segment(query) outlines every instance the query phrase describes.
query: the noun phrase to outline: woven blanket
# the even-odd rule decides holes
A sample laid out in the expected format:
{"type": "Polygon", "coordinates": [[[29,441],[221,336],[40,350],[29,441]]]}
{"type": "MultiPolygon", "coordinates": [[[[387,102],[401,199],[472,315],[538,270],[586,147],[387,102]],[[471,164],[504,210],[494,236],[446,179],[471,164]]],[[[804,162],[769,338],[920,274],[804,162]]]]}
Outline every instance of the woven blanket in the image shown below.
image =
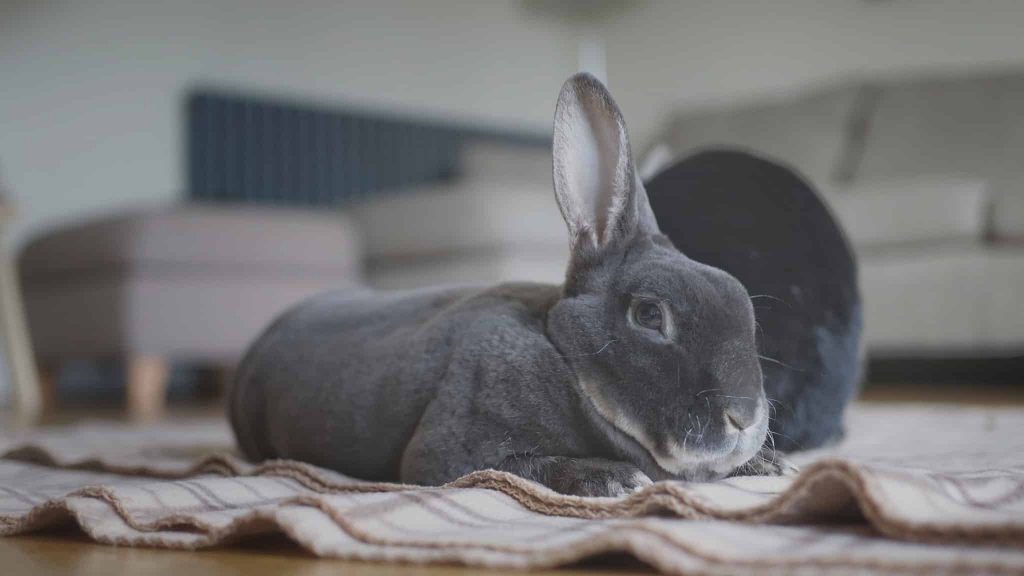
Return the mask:
{"type": "Polygon", "coordinates": [[[453,563],[485,567],[526,568],[554,567],[605,554],[630,554],[665,574],[773,573],[830,568],[859,573],[1024,573],[1024,410],[858,406],[849,414],[849,439],[832,450],[799,455],[800,473],[790,477],[736,477],[712,483],[661,482],[624,498],[585,498],[561,495],[512,475],[493,471],[475,472],[441,488],[363,482],[295,461],[244,462],[233,454],[229,431],[222,422],[198,421],[144,428],[93,424],[0,439],[0,534],[11,535],[77,524],[89,537],[100,543],[186,549],[220,546],[258,534],[281,532],[315,555],[361,560],[413,563],[453,563]]]}

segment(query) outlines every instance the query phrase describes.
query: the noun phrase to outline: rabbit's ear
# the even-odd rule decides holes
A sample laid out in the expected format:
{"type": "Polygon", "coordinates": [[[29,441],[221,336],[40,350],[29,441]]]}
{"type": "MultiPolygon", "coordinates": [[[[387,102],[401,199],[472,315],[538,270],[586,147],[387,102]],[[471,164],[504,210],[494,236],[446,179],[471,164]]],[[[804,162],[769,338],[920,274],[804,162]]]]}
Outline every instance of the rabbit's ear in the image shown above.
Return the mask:
{"type": "Polygon", "coordinates": [[[553,147],[555,192],[558,203],[569,230],[573,253],[578,256],[601,252],[610,245],[631,239],[638,233],[659,233],[644,190],[635,169],[625,124],[617,106],[606,88],[593,76],[582,73],[574,76],[565,83],[560,94],[555,114],[553,147]]]}

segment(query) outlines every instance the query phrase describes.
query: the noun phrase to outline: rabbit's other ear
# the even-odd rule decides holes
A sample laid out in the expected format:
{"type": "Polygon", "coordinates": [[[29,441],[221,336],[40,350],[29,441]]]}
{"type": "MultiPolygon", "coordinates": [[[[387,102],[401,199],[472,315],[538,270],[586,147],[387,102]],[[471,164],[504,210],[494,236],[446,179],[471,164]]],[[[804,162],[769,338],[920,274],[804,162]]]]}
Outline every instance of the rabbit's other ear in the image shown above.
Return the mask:
{"type": "Polygon", "coordinates": [[[606,247],[631,239],[638,233],[659,234],[657,225],[635,168],[626,127],[618,107],[605,87],[593,76],[583,73],[573,76],[564,84],[556,107],[553,144],[554,184],[556,198],[568,228],[574,256],[586,256],[602,252],[606,247]]]}

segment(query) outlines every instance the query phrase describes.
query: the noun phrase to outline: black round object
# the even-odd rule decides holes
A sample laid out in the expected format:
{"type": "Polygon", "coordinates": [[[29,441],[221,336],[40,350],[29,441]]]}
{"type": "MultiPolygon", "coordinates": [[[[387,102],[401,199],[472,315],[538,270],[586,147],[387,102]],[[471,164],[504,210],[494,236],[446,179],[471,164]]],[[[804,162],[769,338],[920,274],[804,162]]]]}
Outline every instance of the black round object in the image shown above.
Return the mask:
{"type": "Polygon", "coordinates": [[[810,449],[838,440],[843,435],[842,412],[860,385],[862,313],[854,255],[840,227],[812,187],[791,169],[742,151],[712,150],[693,155],[664,170],[645,185],[659,226],[681,252],[693,259],[723,269],[738,278],[748,290],[755,308],[765,391],[773,406],[770,428],[777,448],[783,451],[810,449]]]}

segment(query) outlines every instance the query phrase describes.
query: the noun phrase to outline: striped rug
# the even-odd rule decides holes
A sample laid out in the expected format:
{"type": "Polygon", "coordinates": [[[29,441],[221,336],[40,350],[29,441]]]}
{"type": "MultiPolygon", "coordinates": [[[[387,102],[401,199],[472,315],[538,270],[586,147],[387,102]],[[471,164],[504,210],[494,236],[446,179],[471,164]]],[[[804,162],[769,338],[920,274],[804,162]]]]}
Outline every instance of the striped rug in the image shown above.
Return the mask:
{"type": "Polygon", "coordinates": [[[229,431],[221,421],[190,421],[143,428],[91,423],[0,439],[0,534],[11,535],[77,525],[93,540],[104,544],[190,549],[224,546],[254,535],[280,531],[314,555],[379,562],[444,563],[523,569],[555,567],[610,553],[630,554],[659,571],[672,574],[760,574],[832,568],[856,573],[965,574],[1024,574],[1024,411],[1017,409],[857,406],[849,416],[849,439],[833,450],[799,455],[800,474],[785,478],[739,477],[712,483],[661,482],[623,499],[568,497],[506,473],[481,470],[440,488],[364,482],[295,461],[244,462],[234,454],[229,431]]]}

